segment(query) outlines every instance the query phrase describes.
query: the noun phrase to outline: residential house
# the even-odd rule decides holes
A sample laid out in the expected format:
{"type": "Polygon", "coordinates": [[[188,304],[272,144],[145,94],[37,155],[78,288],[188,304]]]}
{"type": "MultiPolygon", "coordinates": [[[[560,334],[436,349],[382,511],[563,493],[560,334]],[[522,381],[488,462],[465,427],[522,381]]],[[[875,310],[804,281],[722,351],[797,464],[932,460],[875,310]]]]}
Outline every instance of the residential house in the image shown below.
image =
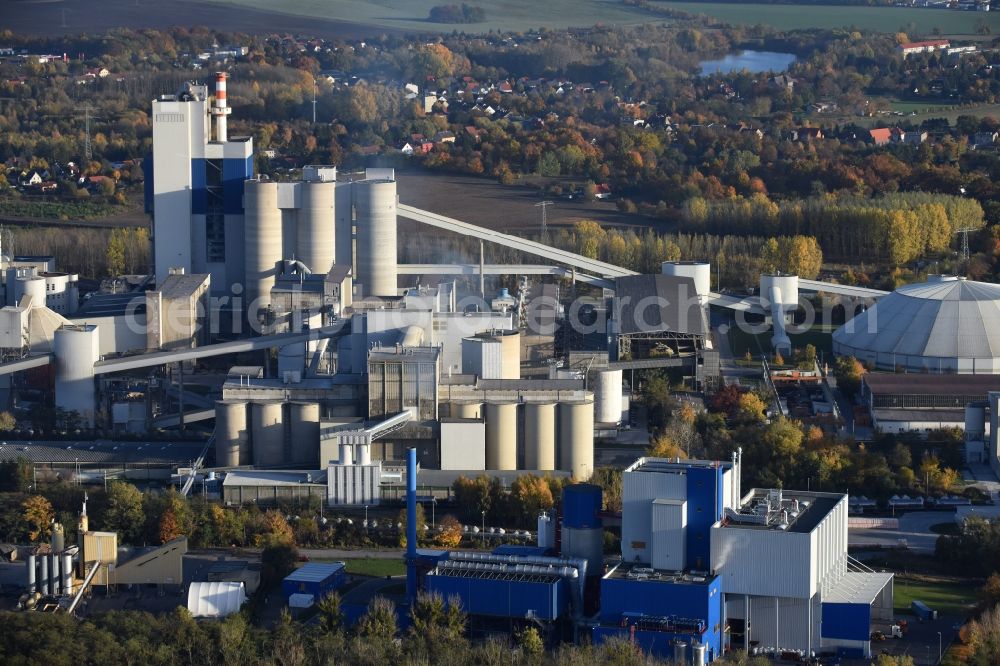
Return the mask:
{"type": "Polygon", "coordinates": [[[436,133],[433,139],[434,143],[455,143],[456,137],[454,133],[450,131],[444,130],[436,133]]]}
{"type": "Polygon", "coordinates": [[[898,128],[878,128],[869,130],[870,140],[877,146],[883,146],[893,142],[901,141],[902,131],[898,128]]]}
{"type": "Polygon", "coordinates": [[[793,141],[808,141],[822,139],[825,137],[821,128],[813,127],[801,127],[791,131],[791,137],[793,141]]]}
{"type": "Polygon", "coordinates": [[[832,102],[815,102],[809,105],[808,109],[810,113],[819,114],[832,113],[837,111],[838,105],[832,102]]]}
{"type": "Polygon", "coordinates": [[[922,53],[931,52],[948,49],[950,46],[950,40],[929,40],[916,42],[904,43],[899,46],[899,50],[904,58],[910,55],[922,53]]]}
{"type": "Polygon", "coordinates": [[[925,131],[909,131],[902,134],[902,142],[909,145],[919,145],[927,141],[928,137],[928,133],[925,131]]]}
{"type": "Polygon", "coordinates": [[[796,83],[795,79],[785,74],[781,74],[771,78],[769,81],[769,85],[773,88],[780,90],[786,90],[790,92],[793,90],[796,83]]]}
{"type": "Polygon", "coordinates": [[[512,84],[508,81],[504,81],[499,84],[496,89],[502,94],[512,94],[514,91],[512,84]]]}
{"type": "Polygon", "coordinates": [[[480,129],[473,126],[466,126],[464,129],[467,134],[477,143],[480,141],[484,131],[480,129]]]}
{"type": "Polygon", "coordinates": [[[608,184],[604,183],[598,183],[595,188],[595,198],[602,200],[611,198],[612,193],[608,184]]]}
{"type": "Polygon", "coordinates": [[[41,185],[42,182],[47,179],[48,175],[47,172],[40,172],[37,170],[32,170],[32,171],[22,174],[21,181],[21,185],[32,187],[41,185]]]}
{"type": "Polygon", "coordinates": [[[991,146],[997,143],[1000,133],[993,131],[987,131],[983,132],[977,132],[973,137],[972,144],[977,148],[982,147],[991,146]]]}

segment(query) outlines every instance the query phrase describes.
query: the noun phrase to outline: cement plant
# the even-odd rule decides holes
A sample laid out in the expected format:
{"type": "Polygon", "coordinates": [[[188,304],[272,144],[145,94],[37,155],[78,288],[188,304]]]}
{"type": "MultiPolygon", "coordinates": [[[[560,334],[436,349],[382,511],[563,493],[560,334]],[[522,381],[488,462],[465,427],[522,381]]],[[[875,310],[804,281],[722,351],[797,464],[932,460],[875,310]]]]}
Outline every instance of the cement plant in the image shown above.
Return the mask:
{"type": "Polygon", "coordinates": [[[771,268],[755,273],[748,289],[722,288],[720,253],[668,258],[646,273],[561,245],[547,216],[564,202],[531,201],[538,219],[488,225],[475,205],[452,217],[410,203],[401,193],[412,169],[325,163],[259,173],[263,151],[239,115],[255,113],[226,99],[237,75],[222,67],[150,99],[151,151],[141,162],[152,267],[143,274],[116,274],[91,285],[47,256],[16,254],[1,229],[0,400],[13,416],[0,444],[0,464],[27,499],[13,507],[30,531],[0,531],[0,606],[19,618],[92,618],[111,611],[180,612],[211,628],[240,615],[268,631],[347,631],[367,640],[380,607],[407,636],[422,636],[433,598],[465,620],[461,634],[474,643],[508,645],[524,658],[536,638],[546,651],[624,647],[637,658],[694,666],[740,658],[774,662],[939,664],[960,636],[969,608],[961,615],[910,573],[962,540],[963,526],[1000,517],[994,498],[1000,484],[1000,285],[927,269],[918,281],[891,289],[771,268]],[[417,245],[434,256],[424,264],[400,259],[417,245]]]}

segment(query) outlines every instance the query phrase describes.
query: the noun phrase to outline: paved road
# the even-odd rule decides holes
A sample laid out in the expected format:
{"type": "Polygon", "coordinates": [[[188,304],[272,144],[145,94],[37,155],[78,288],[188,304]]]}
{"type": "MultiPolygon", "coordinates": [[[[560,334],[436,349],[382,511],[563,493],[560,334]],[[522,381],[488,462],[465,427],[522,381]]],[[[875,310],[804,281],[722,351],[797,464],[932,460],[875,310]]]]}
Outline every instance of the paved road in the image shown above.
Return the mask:
{"type": "Polygon", "coordinates": [[[732,351],[727,333],[730,326],[734,325],[731,319],[716,313],[712,318],[712,333],[715,349],[720,353],[720,368],[724,385],[739,385],[741,377],[759,378],[761,374],[759,369],[737,366],[732,351]]]}
{"type": "Polygon", "coordinates": [[[950,511],[917,511],[906,513],[899,517],[899,529],[849,529],[849,546],[869,546],[896,547],[901,539],[905,539],[909,548],[917,553],[934,554],[937,539],[939,535],[930,531],[930,527],[936,524],[954,522],[955,513],[950,511]]]}

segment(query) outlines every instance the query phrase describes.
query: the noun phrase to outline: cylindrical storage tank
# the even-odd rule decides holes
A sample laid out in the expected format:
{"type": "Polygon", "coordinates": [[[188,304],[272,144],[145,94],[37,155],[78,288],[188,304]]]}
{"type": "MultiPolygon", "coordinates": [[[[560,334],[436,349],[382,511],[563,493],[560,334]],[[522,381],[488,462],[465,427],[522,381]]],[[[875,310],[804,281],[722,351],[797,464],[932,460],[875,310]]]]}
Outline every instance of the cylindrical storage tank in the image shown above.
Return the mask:
{"type": "Polygon", "coordinates": [[[501,403],[487,402],[486,407],[485,437],[486,441],[486,470],[515,470],[517,466],[517,403],[501,403]]]}
{"type": "Polygon", "coordinates": [[[60,585],[59,564],[59,560],[56,554],[51,552],[45,557],[48,559],[49,577],[49,593],[55,595],[59,594],[60,585]]]}
{"type": "Polygon", "coordinates": [[[353,447],[351,444],[341,443],[339,451],[339,464],[343,466],[349,466],[353,465],[353,447]]]}
{"type": "Polygon", "coordinates": [[[397,266],[397,211],[396,182],[392,180],[367,180],[354,183],[355,202],[357,217],[357,236],[356,279],[362,284],[364,296],[396,297],[398,291],[397,266]]]}
{"type": "Polygon", "coordinates": [[[560,469],[571,472],[574,481],[587,481],[593,473],[594,407],[593,401],[570,403],[559,403],[559,429],[560,469]]]}
{"type": "Polygon", "coordinates": [[[354,241],[353,237],[354,231],[353,190],[354,182],[344,182],[336,184],[335,207],[335,237],[334,248],[336,265],[354,266],[354,241]]]}
{"type": "Polygon", "coordinates": [[[495,337],[487,335],[478,335],[462,339],[461,343],[462,363],[462,374],[474,375],[482,379],[501,379],[503,374],[503,345],[501,340],[495,337]]]}
{"type": "Polygon", "coordinates": [[[47,554],[38,554],[39,567],[38,584],[40,594],[50,594],[49,561],[47,554]]]}
{"type": "Polygon", "coordinates": [[[334,262],[335,250],[335,217],[334,208],[336,183],[332,181],[327,182],[315,181],[305,181],[300,184],[301,204],[297,214],[296,259],[303,262],[314,274],[325,275],[331,268],[334,262]]]}
{"type": "Polygon", "coordinates": [[[61,567],[63,595],[71,595],[73,592],[73,571],[72,556],[68,554],[65,554],[61,556],[62,563],[61,567]]]}
{"type": "Polygon", "coordinates": [[[537,520],[537,538],[536,545],[541,548],[553,548],[555,544],[555,531],[553,519],[546,513],[541,513],[537,520]]]}
{"type": "Polygon", "coordinates": [[[687,663],[687,645],[684,641],[676,640],[673,645],[673,660],[675,665],[682,665],[687,663]]]}
{"type": "Polygon", "coordinates": [[[87,426],[93,426],[96,406],[96,391],[94,377],[94,364],[99,360],[99,339],[97,326],[92,324],[65,324],[54,332],[53,349],[55,360],[55,406],[68,411],[77,411],[87,426]]]}
{"type": "Polygon", "coordinates": [[[370,444],[359,444],[357,447],[357,464],[361,466],[370,465],[371,461],[370,444]]]}
{"type": "Polygon", "coordinates": [[[510,331],[501,331],[496,334],[499,338],[502,346],[501,359],[501,379],[520,379],[520,331],[512,330],[510,331]]]}
{"type": "Polygon", "coordinates": [[[217,467],[234,467],[251,464],[249,437],[247,425],[247,402],[235,400],[222,400],[216,402],[215,450],[217,467]]]}
{"type": "Polygon", "coordinates": [[[34,307],[40,307],[46,304],[47,287],[45,278],[40,276],[35,276],[20,280],[23,296],[32,296],[32,303],[34,307]]]}
{"type": "Polygon", "coordinates": [[[283,406],[282,401],[262,401],[251,403],[251,432],[254,467],[266,467],[280,464],[284,462],[284,430],[282,418],[283,406]]]}
{"type": "Polygon", "coordinates": [[[680,277],[689,277],[694,280],[695,292],[699,298],[704,299],[711,291],[711,264],[706,262],[686,261],[667,261],[661,263],[661,274],[680,277]]]}
{"type": "Polygon", "coordinates": [[[966,441],[984,441],[986,410],[984,405],[976,403],[972,403],[965,406],[965,433],[966,441]]]}
{"type": "Polygon", "coordinates": [[[314,402],[291,402],[289,406],[292,463],[306,463],[310,466],[316,466],[319,460],[320,414],[319,404],[314,402]]]}
{"type": "Polygon", "coordinates": [[[550,471],[555,469],[556,429],[556,403],[526,403],[524,424],[525,469],[550,471]]]}
{"type": "Polygon", "coordinates": [[[479,402],[453,402],[451,405],[451,414],[452,418],[469,419],[482,419],[483,403],[479,402]]]}
{"type": "Polygon", "coordinates": [[[595,403],[595,420],[600,423],[610,423],[615,424],[619,423],[622,413],[622,370],[604,370],[597,373],[594,391],[595,403]]]}
{"type": "Polygon", "coordinates": [[[33,593],[37,588],[37,560],[35,554],[28,554],[26,560],[26,583],[28,593],[33,593]]]}
{"type": "Polygon", "coordinates": [[[602,527],[599,514],[602,508],[603,497],[601,487],[596,485],[584,483],[579,483],[566,486],[563,491],[563,526],[579,529],[589,529],[602,527]]]}
{"type": "Polygon", "coordinates": [[[62,523],[53,523],[52,528],[50,544],[53,552],[60,553],[65,550],[65,532],[62,523]]]}
{"type": "Polygon", "coordinates": [[[703,644],[692,645],[692,661],[691,659],[692,666],[704,666],[706,663],[706,646],[703,644]]]}
{"type": "Polygon", "coordinates": [[[282,258],[282,226],[281,213],[278,207],[278,184],[270,181],[248,180],[244,182],[244,207],[245,211],[244,234],[245,256],[245,282],[244,303],[251,321],[256,321],[256,317],[262,307],[270,304],[270,292],[275,283],[277,267],[282,258]]]}
{"type": "Polygon", "coordinates": [[[776,304],[784,310],[795,310],[798,306],[799,279],[797,275],[776,274],[762,274],[760,278],[760,297],[766,299],[769,303],[776,304]]]}

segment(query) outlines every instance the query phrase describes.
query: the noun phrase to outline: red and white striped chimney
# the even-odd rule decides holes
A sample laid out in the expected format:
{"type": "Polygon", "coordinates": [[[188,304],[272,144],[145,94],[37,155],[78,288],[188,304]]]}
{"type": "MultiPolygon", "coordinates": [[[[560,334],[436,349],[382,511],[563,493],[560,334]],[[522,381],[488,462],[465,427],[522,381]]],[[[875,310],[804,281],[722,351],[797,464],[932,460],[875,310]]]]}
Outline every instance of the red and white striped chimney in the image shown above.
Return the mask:
{"type": "Polygon", "coordinates": [[[227,74],[224,72],[217,72],[215,83],[215,102],[212,108],[212,114],[215,120],[215,137],[217,142],[227,142],[227,115],[231,114],[231,109],[227,106],[226,91],[226,84],[227,74]]]}

